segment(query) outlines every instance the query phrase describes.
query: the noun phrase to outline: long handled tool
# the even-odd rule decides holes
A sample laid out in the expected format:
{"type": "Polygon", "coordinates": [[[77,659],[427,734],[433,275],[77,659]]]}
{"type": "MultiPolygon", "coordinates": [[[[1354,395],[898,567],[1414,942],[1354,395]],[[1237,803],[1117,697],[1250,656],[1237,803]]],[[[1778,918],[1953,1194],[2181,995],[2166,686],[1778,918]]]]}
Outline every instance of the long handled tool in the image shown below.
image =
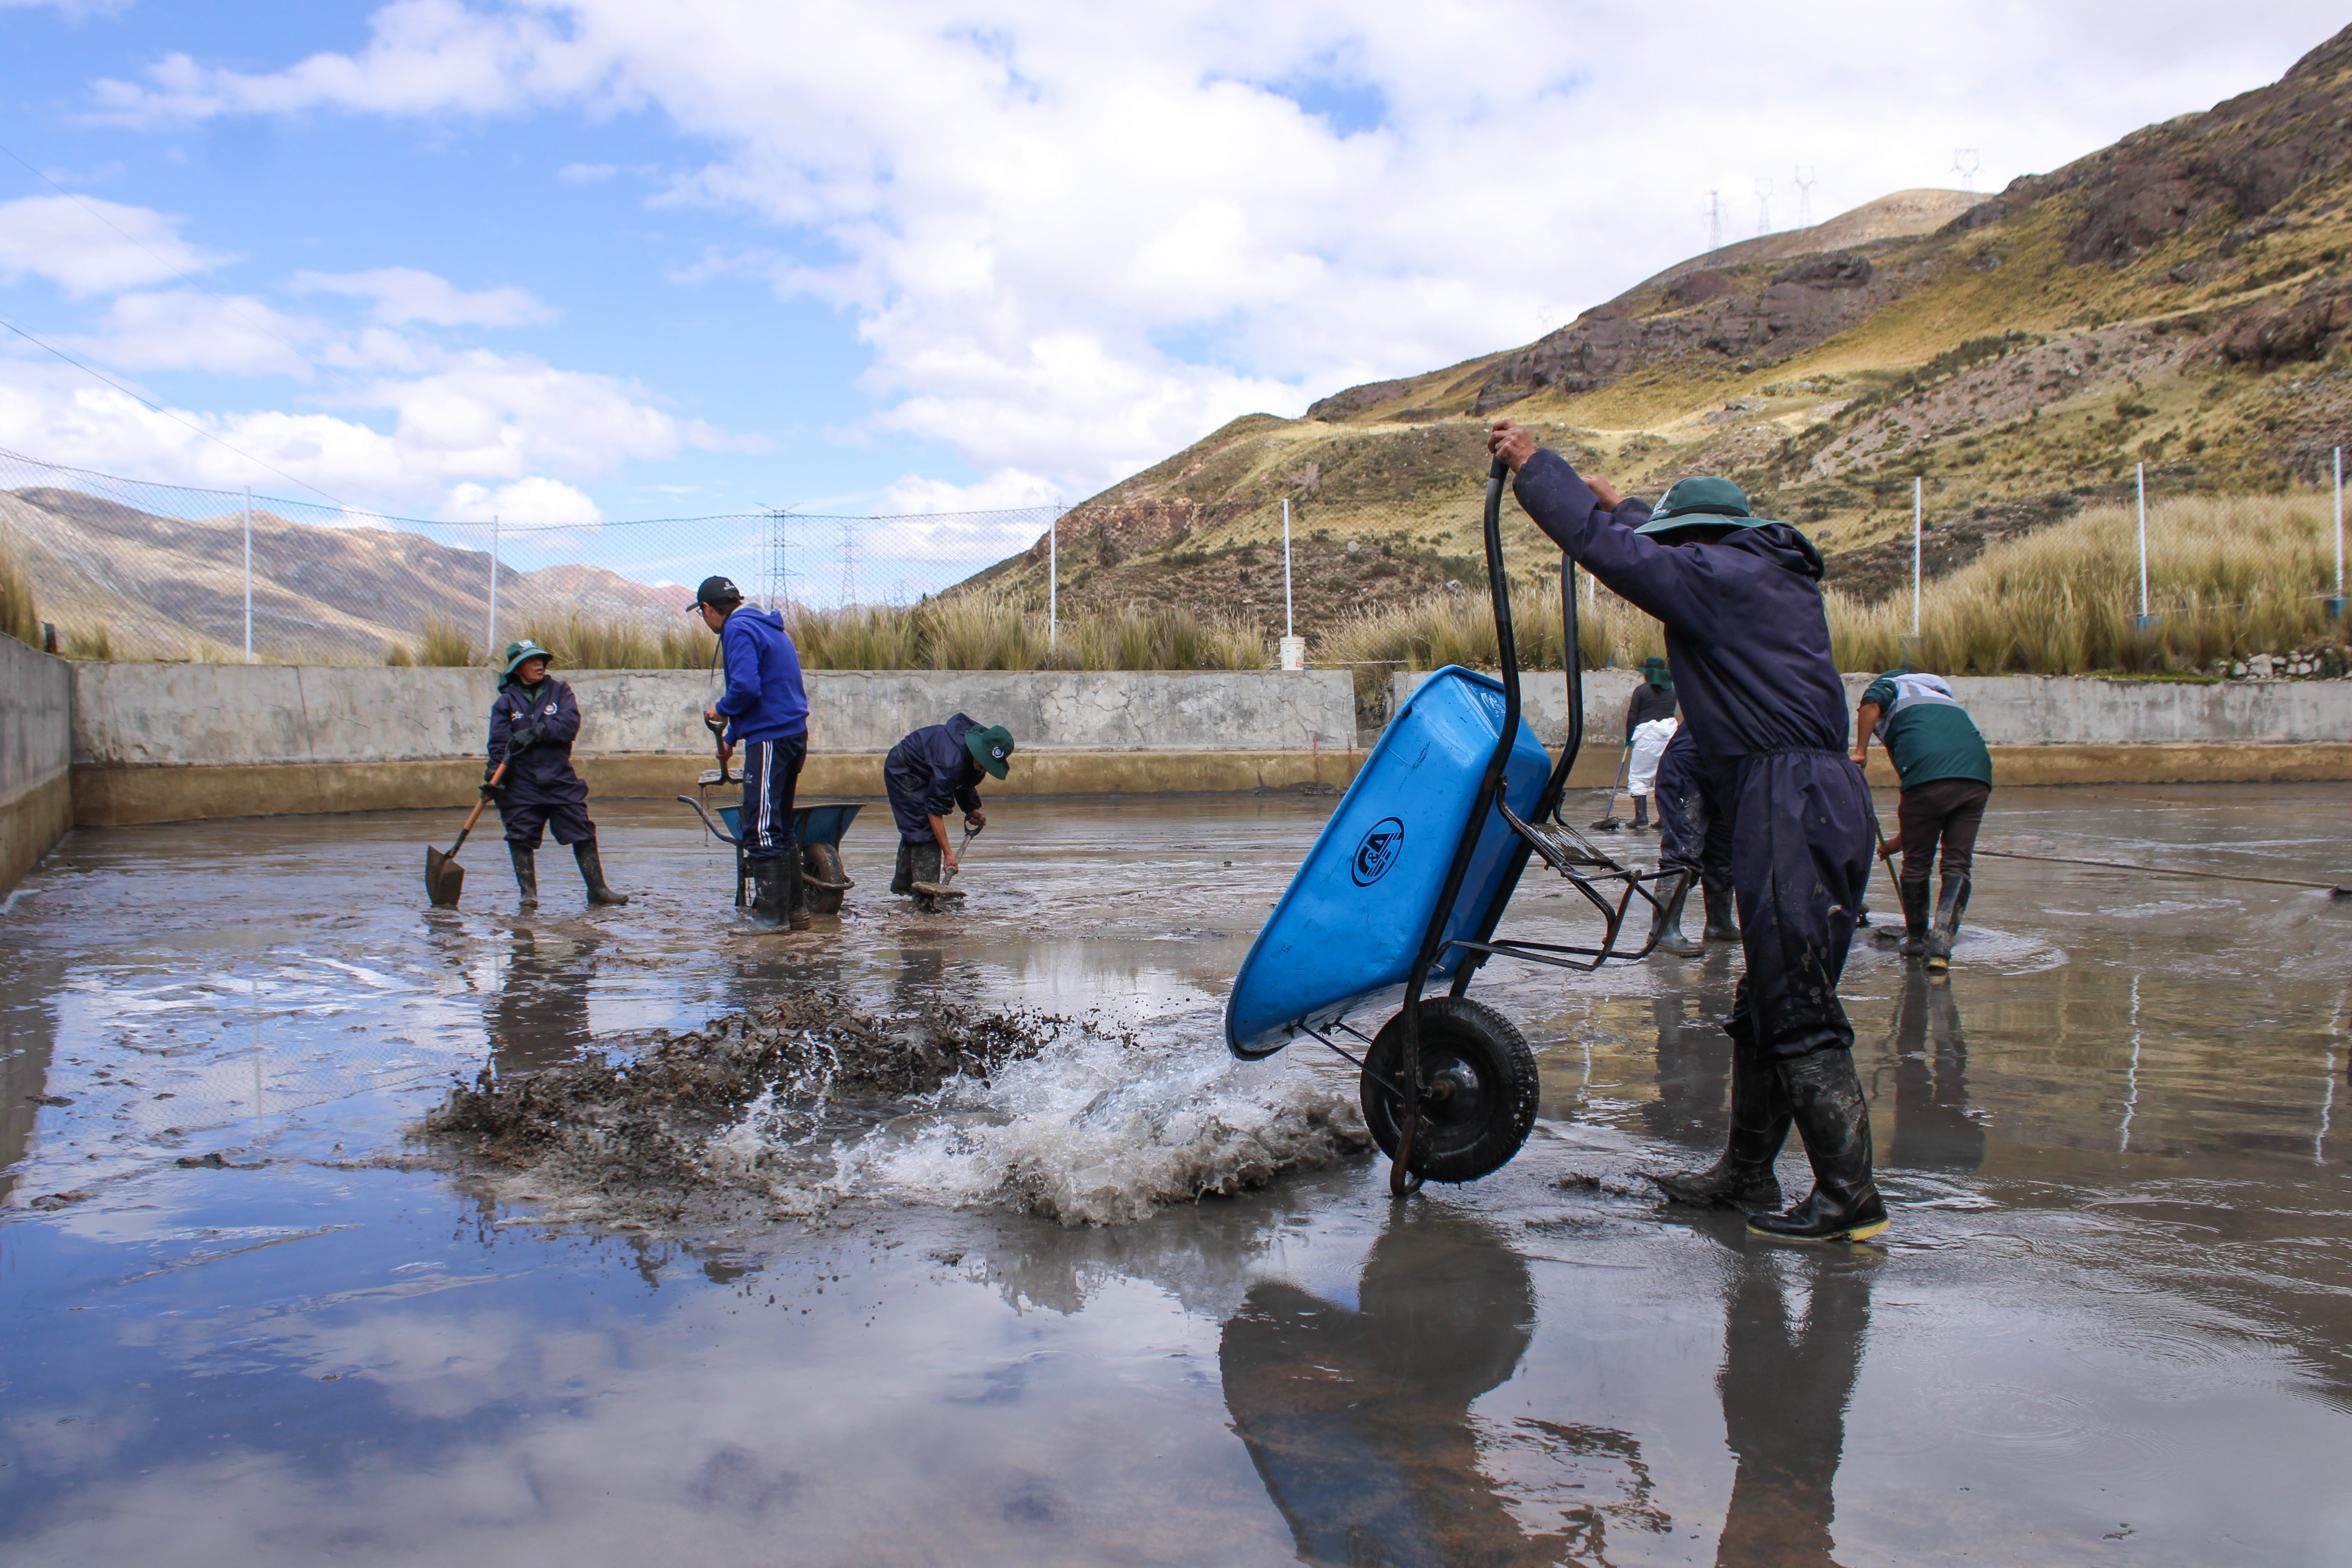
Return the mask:
{"type": "MultiPolygon", "coordinates": [[[[965,896],[963,892],[952,889],[951,883],[961,866],[947,866],[939,883],[917,882],[912,884],[913,891],[931,900],[961,900],[965,896]]],[[[981,826],[972,826],[967,816],[963,836],[957,851],[957,858],[959,862],[971,842],[982,830],[981,826]]]]}
{"type": "Polygon", "coordinates": [[[715,752],[719,766],[716,779],[707,778],[702,782],[729,784],[740,782],[740,775],[730,776],[726,770],[730,753],[725,738],[726,726],[723,721],[713,720],[705,713],[703,721],[706,727],[714,736],[715,752]]]}
{"type": "Polygon", "coordinates": [[[1978,847],[1974,852],[1978,856],[2134,871],[2148,874],[2191,879],[2238,881],[2325,890],[2334,897],[2352,897],[2352,885],[2269,877],[2250,874],[2170,868],[2107,860],[2049,856],[1978,847]]]}
{"type": "MultiPolygon", "coordinates": [[[[1874,808],[1871,818],[1877,847],[1877,858],[1885,868],[1891,883],[1899,883],[1899,874],[1893,861],[1880,822],[1874,808]]],[[[1898,945],[1904,939],[1904,933],[1890,925],[1875,924],[1873,928],[1874,941],[1883,946],[1898,945]]],[[[1901,903],[1899,884],[1895,889],[1898,910],[1901,903]]]]}
{"type": "Polygon", "coordinates": [[[1629,743],[1621,753],[1621,763],[1603,818],[1591,824],[1591,831],[1617,831],[1623,826],[1614,815],[1615,800],[1626,779],[1630,764],[1631,748],[1629,743]]]}
{"type": "MultiPolygon", "coordinates": [[[[487,797],[478,799],[454,844],[446,855],[428,845],[426,852],[425,886],[431,904],[437,908],[457,908],[462,890],[465,868],[457,862],[457,856],[488,803],[487,797]]],[[[509,760],[502,759],[488,782],[487,788],[495,789],[508,769],[509,760]]]]}

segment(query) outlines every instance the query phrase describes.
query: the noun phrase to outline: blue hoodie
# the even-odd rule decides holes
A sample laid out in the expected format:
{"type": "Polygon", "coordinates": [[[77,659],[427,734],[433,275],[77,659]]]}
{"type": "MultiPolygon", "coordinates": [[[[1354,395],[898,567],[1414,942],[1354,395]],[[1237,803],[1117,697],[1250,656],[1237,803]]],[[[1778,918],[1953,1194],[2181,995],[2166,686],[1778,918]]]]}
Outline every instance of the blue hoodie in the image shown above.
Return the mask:
{"type": "Polygon", "coordinates": [[[806,733],[808,708],[799,656],[779,613],[741,606],[728,616],[719,637],[727,689],[713,706],[730,721],[726,737],[730,742],[749,743],[785,739],[806,733]]]}

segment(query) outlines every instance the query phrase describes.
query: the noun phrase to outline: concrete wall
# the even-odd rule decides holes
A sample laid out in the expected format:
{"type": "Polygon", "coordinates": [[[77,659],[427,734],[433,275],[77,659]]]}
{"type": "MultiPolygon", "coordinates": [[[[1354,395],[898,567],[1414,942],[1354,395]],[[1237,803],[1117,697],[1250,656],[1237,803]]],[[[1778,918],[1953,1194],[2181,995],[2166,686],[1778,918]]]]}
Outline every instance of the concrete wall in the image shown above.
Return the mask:
{"type": "MultiPolygon", "coordinates": [[[[460,804],[473,795],[496,679],[483,669],[123,664],[75,665],[74,820],[93,826],[306,811],[344,811],[460,804]]],[[[909,730],[962,712],[1012,728],[1021,745],[1013,774],[999,793],[1243,789],[1349,780],[1354,711],[1350,677],[1340,672],[809,672],[813,753],[802,784],[805,794],[879,794],[879,756],[909,730]]],[[[574,760],[595,794],[659,797],[689,788],[712,751],[699,715],[719,688],[702,671],[565,671],[583,711],[574,760]]]]}
{"type": "MultiPolygon", "coordinates": [[[[1951,679],[1954,693],[1974,718],[1993,752],[1998,780],[2014,784],[2044,784],[2352,780],[2352,680],[2200,682],[2021,676],[1951,679]]],[[[1586,674],[1586,748],[1573,779],[1605,785],[1618,766],[1623,704],[1639,676],[1635,671],[1609,669],[1586,674]]],[[[1555,671],[1522,675],[1522,705],[1531,725],[1549,744],[1564,737],[1567,708],[1565,677],[1555,671]]],[[[1391,710],[1401,707],[1425,675],[1401,673],[1392,679],[1391,710]]],[[[1875,675],[1853,672],[1843,677],[1849,714],[1875,675]]]]}
{"type": "Polygon", "coordinates": [[[70,757],[73,687],[68,662],[40,652],[11,637],[0,637],[0,894],[5,894],[71,825],[70,757]]]}

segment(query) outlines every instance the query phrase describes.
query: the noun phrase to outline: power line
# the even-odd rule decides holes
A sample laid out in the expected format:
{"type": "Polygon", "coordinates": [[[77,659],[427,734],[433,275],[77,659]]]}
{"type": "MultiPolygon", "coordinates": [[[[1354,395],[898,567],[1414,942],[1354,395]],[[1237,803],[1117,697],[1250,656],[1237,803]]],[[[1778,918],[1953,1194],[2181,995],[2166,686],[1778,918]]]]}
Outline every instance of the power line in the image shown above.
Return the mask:
{"type": "Polygon", "coordinates": [[[1,326],[120,392],[157,415],[166,417],[238,456],[331,501],[341,510],[356,510],[320,488],[228,443],[217,435],[183,418],[1,316],[1,326]]]}

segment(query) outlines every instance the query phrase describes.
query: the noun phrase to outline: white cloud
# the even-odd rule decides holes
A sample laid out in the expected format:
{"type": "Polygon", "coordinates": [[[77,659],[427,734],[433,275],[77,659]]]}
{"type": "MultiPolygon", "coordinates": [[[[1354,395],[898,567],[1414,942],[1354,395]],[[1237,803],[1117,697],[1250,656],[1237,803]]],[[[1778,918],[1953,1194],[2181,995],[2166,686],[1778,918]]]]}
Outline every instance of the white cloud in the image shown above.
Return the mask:
{"type": "Polygon", "coordinates": [[[541,476],[531,476],[491,489],[475,482],[454,485],[438,510],[440,518],[453,521],[476,521],[495,518],[501,526],[530,528],[558,526],[576,529],[601,524],[604,513],[588,495],[568,484],[541,476]]]}
{"type": "Polygon", "coordinates": [[[1985,189],[2269,79],[2341,23],[2319,0],[2279,0],[2217,31],[2189,0],[2031,5],[1994,0],[1950,12],[1825,0],[1795,29],[1782,12],[1736,0],[1661,8],[1497,0],[1471,11],[1407,0],[1307,0],[1280,7],[1208,0],[1108,8],[1065,0],[749,6],[740,0],[558,0],[472,10],[456,0],[398,0],[376,12],[366,47],[247,74],[172,56],[138,81],[100,84],[100,111],[126,122],[337,110],[408,118],[656,109],[712,157],[660,198],[743,209],[782,235],[770,254],[703,266],[762,271],[782,293],[813,295],[853,312],[873,357],[866,386],[890,402],[879,426],[951,442],[982,468],[1047,474],[1079,495],[1254,407],[1296,414],[1309,397],[1355,380],[1423,370],[1523,340],[1698,247],[1706,191],[1727,193],[1737,235],[1753,226],[1753,180],[1818,166],[1817,216],[1908,186],[1945,183],[1955,145],[1982,149],[1985,189]]]}
{"type": "Polygon", "coordinates": [[[435,273],[404,267],[383,267],[354,273],[332,274],[307,271],[297,273],[292,284],[299,290],[337,293],[373,299],[373,317],[381,324],[395,326],[419,321],[437,325],[504,326],[551,322],[558,314],[524,289],[512,287],[466,292],[435,273]]]}
{"type": "Polygon", "coordinates": [[[259,300],[245,296],[219,297],[182,289],[123,294],[111,301],[98,335],[63,340],[68,348],[89,353],[115,368],[133,372],[197,370],[233,374],[277,374],[309,378],[313,369],[301,345],[317,342],[324,330],[318,321],[285,316],[259,300]]]}
{"type": "Polygon", "coordinates": [[[1004,468],[971,484],[960,484],[911,475],[904,476],[885,488],[876,512],[884,515],[963,513],[1050,507],[1063,500],[1056,487],[1046,478],[1020,470],[1004,468]]]}
{"type": "Polygon", "coordinates": [[[182,240],[177,232],[180,220],[147,208],[86,197],[48,195],[24,197],[0,204],[0,282],[29,275],[47,278],[76,299],[149,284],[215,267],[231,258],[182,240]]]}
{"type": "Polygon", "coordinates": [[[558,169],[558,180],[572,184],[589,184],[599,183],[611,179],[618,171],[617,165],[607,163],[574,163],[558,169]]]}

